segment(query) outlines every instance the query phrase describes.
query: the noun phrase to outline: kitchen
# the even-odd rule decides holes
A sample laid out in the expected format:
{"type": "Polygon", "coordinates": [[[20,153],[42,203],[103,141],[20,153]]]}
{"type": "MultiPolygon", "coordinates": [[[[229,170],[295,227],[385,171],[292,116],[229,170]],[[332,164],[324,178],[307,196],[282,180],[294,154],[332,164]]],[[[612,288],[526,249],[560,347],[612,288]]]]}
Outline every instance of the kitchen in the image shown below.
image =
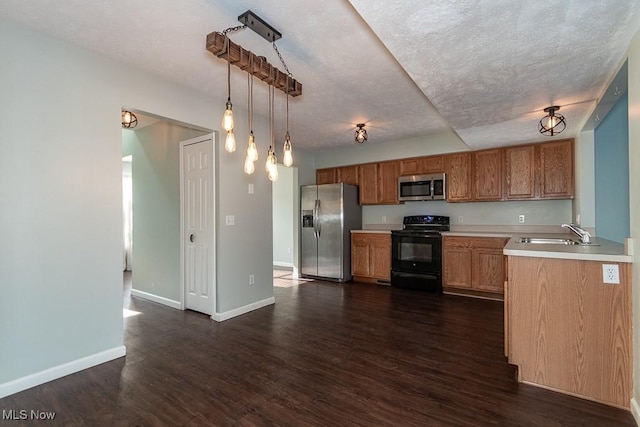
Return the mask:
{"type": "MultiPolygon", "coordinates": [[[[6,48],[21,67],[46,81],[37,52],[51,51],[68,60],[66,65],[46,70],[59,86],[51,85],[46,94],[26,91],[20,94],[9,91],[12,108],[6,128],[10,137],[18,141],[25,131],[19,124],[34,113],[20,98],[28,95],[29,104],[41,106],[36,115],[58,119],[61,124],[73,116],[75,124],[85,122],[95,125],[74,128],[76,138],[69,140],[69,130],[50,126],[37,127],[37,137],[28,139],[38,149],[43,148],[48,155],[51,146],[64,147],[77,153],[79,161],[71,162],[68,156],[47,156],[49,162],[34,168],[37,180],[46,186],[43,190],[53,198],[60,196],[66,201],[85,200],[82,206],[117,205],[118,188],[97,178],[93,182],[93,192],[69,184],[54,172],[64,170],[74,177],[93,176],[90,169],[116,173],[120,162],[118,150],[107,147],[108,139],[119,140],[120,130],[117,121],[122,105],[130,104],[187,122],[191,121],[209,128],[217,128],[223,105],[219,105],[219,99],[186,90],[128,68],[123,72],[111,62],[28,31],[4,25],[2,31],[15,45],[6,48]],[[104,87],[93,88],[91,79],[68,82],[68,67],[77,63],[105,78],[104,87]],[[97,109],[90,115],[82,97],[73,90],[80,81],[93,97],[99,98],[112,89],[115,95],[102,105],[89,104],[97,109]],[[68,98],[67,89],[78,102],[61,108],[57,100],[68,98]],[[105,76],[104,68],[117,77],[118,83],[127,82],[123,90],[105,76]],[[139,81],[154,89],[152,96],[145,92],[139,81]],[[99,150],[99,159],[85,147],[90,140],[89,148],[99,150]],[[93,193],[99,193],[103,197],[92,199],[93,193]]],[[[117,345],[119,296],[109,288],[108,279],[118,280],[118,240],[94,233],[95,224],[89,224],[88,217],[115,234],[119,220],[116,214],[102,210],[91,215],[69,214],[66,209],[44,209],[38,214],[24,209],[20,214],[45,237],[52,233],[40,223],[64,224],[71,220],[78,228],[78,235],[96,237],[93,241],[84,242],[96,258],[107,259],[106,266],[93,261],[81,279],[69,281],[68,277],[50,276],[46,283],[35,287],[34,295],[45,295],[41,299],[34,297],[2,311],[11,319],[22,319],[21,312],[27,312],[35,304],[50,309],[50,301],[58,301],[47,285],[66,286],[77,294],[71,301],[84,301],[82,290],[87,282],[94,280],[97,288],[107,294],[107,302],[89,300],[89,311],[104,313],[103,320],[89,324],[86,348],[69,352],[53,345],[46,350],[52,363],[63,363],[117,345]]],[[[576,200],[541,201],[521,203],[500,202],[500,209],[496,209],[496,202],[475,202],[457,205],[433,201],[434,213],[451,216],[455,225],[462,216],[462,225],[518,225],[519,215],[525,215],[525,224],[539,225],[558,224],[572,220],[572,204],[577,203],[583,224],[594,225],[592,211],[581,207],[589,204],[589,176],[594,173],[579,168],[576,172],[576,200]]],[[[404,157],[431,155],[468,149],[451,130],[426,138],[408,136],[385,145],[375,143],[385,130],[383,126],[369,127],[369,141],[361,146],[312,151],[306,154],[301,148],[297,153],[301,183],[313,183],[315,170],[319,168],[404,157]]],[[[220,243],[227,248],[220,261],[221,311],[228,311],[251,303],[262,296],[248,295],[245,271],[237,260],[256,259],[256,289],[263,290],[261,279],[269,265],[267,257],[271,236],[260,235],[265,223],[249,215],[236,218],[248,227],[244,229],[220,226],[220,243]],[[239,248],[233,243],[244,239],[258,244],[239,248]]],[[[242,160],[236,158],[229,162],[221,161],[221,175],[225,180],[219,191],[219,209],[222,214],[263,212],[268,203],[261,193],[266,188],[261,183],[252,199],[245,195],[248,182],[242,175],[242,160]]],[[[6,233],[6,245],[20,250],[15,259],[33,259],[31,251],[21,248],[32,247],[58,248],[49,252],[53,259],[52,265],[65,265],[67,260],[62,254],[71,254],[84,260],[74,241],[60,245],[61,236],[48,237],[43,245],[20,232],[26,224],[20,222],[6,233]]],[[[415,213],[410,204],[390,206],[370,206],[364,209],[363,224],[400,224],[403,216],[415,213]]],[[[51,366],[41,363],[17,365],[15,360],[24,360],[27,353],[16,350],[5,365],[14,368],[16,376],[27,375],[51,366]]],[[[637,124],[633,106],[637,103],[635,82],[631,82],[629,93],[630,132],[629,141],[637,141],[637,124]]],[[[56,336],[73,323],[57,311],[44,331],[56,336]]],[[[17,282],[27,284],[43,282],[37,272],[19,274],[12,268],[6,278],[7,283],[17,282]]],[[[633,183],[638,181],[636,171],[630,170],[631,225],[637,224],[637,203],[633,183]]],[[[28,89],[28,83],[20,79],[20,73],[11,68],[8,81],[28,89]]],[[[27,161],[32,153],[19,154],[10,149],[4,159],[17,159],[27,161]]],[[[630,55],[630,75],[637,75],[635,43],[630,55]]],[[[629,163],[638,164],[637,146],[630,143],[629,163]]],[[[361,81],[362,70],[359,66],[350,77],[351,82],[361,81]]],[[[589,144],[588,133],[578,138],[576,145],[582,147],[589,144]]],[[[242,79],[235,79],[236,93],[244,95],[242,79]]],[[[353,144],[351,125],[345,125],[343,131],[348,133],[349,142],[353,144]]],[[[579,159],[589,156],[589,151],[577,149],[576,154],[579,159]]],[[[5,170],[19,174],[17,167],[7,163],[5,170]]],[[[40,200],[39,192],[26,198],[34,203],[40,200]]],[[[8,189],[9,194],[20,200],[26,196],[8,189]]],[[[404,121],[408,127],[417,121],[409,117],[404,121]]],[[[4,382],[14,379],[13,374],[3,377],[4,382]]],[[[81,72],[74,68],[72,74],[76,79],[81,72]]],[[[17,289],[11,300],[20,300],[17,289]]],[[[631,236],[636,237],[639,231],[632,229],[631,236]]],[[[295,119],[295,103],[291,113],[295,119]]],[[[535,142],[531,138],[519,142],[535,142]]],[[[203,43],[201,33],[197,43],[203,43]]]]}

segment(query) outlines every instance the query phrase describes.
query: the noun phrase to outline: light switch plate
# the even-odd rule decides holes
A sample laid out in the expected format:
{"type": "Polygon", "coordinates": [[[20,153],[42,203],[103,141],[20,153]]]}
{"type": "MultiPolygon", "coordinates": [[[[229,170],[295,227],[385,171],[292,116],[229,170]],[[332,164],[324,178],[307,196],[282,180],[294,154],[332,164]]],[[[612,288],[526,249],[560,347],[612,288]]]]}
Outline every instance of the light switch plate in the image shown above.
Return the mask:
{"type": "Polygon", "coordinates": [[[228,215],[225,217],[226,223],[226,225],[229,226],[235,225],[235,217],[232,215],[228,215]]]}
{"type": "Polygon", "coordinates": [[[254,194],[254,185],[253,183],[249,183],[248,186],[248,194],[254,194]]]}

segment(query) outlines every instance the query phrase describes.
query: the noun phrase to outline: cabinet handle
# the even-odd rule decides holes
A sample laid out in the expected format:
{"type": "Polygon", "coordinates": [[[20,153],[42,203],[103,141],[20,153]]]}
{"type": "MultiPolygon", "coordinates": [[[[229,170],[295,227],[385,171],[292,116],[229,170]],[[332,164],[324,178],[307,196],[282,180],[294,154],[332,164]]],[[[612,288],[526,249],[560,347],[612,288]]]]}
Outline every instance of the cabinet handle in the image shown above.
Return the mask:
{"type": "Polygon", "coordinates": [[[192,244],[195,240],[195,235],[193,234],[191,234],[189,238],[189,239],[192,244]]]}

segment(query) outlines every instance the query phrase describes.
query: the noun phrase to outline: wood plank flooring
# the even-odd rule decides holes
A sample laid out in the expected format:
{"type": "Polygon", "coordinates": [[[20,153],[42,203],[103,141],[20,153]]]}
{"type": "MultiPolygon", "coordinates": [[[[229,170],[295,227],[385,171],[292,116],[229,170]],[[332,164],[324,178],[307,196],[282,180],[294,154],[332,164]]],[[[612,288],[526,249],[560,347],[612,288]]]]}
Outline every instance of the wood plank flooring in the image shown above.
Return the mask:
{"type": "Polygon", "coordinates": [[[56,412],[55,425],[157,425],[198,426],[202,425],[365,426],[632,426],[636,424],[629,412],[515,382],[515,370],[503,357],[502,304],[498,302],[371,285],[339,284],[317,281],[296,282],[284,273],[274,280],[276,304],[218,324],[204,315],[188,311],[183,312],[140,299],[125,297],[125,306],[142,313],[125,319],[127,357],[92,368],[0,400],[0,411],[30,409],[56,412]]]}

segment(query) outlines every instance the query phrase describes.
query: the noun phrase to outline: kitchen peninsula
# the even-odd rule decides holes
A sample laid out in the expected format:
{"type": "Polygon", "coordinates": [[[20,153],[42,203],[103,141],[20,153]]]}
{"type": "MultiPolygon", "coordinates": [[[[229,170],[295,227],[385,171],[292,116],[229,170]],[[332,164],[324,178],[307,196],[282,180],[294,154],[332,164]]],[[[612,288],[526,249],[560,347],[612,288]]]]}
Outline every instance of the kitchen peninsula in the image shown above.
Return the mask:
{"type": "Polygon", "coordinates": [[[595,239],[592,245],[539,244],[521,243],[522,236],[513,236],[504,248],[504,253],[508,258],[508,271],[505,286],[505,353],[510,363],[518,366],[518,381],[532,384],[607,404],[629,409],[632,394],[631,276],[632,257],[625,254],[624,245],[602,239],[595,239]]]}

